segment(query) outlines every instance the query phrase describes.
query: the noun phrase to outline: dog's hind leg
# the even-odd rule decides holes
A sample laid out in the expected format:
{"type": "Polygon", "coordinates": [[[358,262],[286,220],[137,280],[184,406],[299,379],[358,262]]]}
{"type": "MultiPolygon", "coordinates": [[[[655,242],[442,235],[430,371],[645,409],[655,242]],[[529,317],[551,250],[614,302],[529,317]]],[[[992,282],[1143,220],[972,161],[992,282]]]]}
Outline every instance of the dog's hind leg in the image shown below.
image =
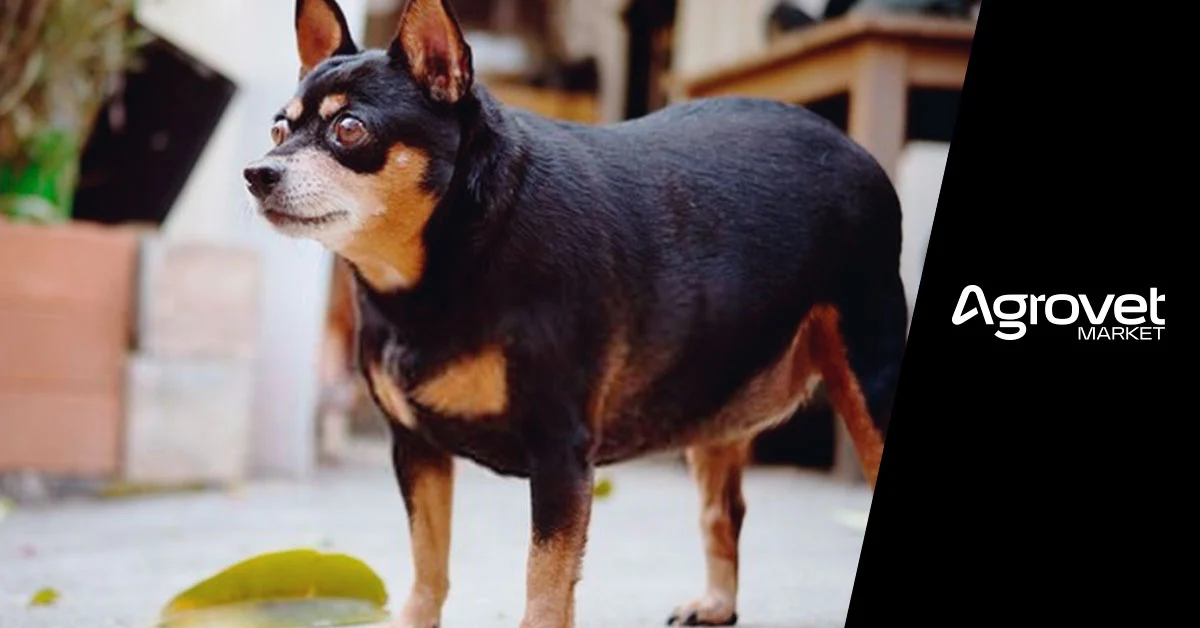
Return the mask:
{"type": "Polygon", "coordinates": [[[897,275],[893,280],[873,287],[877,290],[868,299],[845,301],[840,309],[822,305],[813,317],[812,355],[835,411],[845,425],[853,442],[865,477],[872,491],[876,485],[884,443],[884,435],[889,419],[906,338],[907,311],[900,279],[897,275]]]}
{"type": "Polygon", "coordinates": [[[736,608],[738,591],[739,539],[746,508],[742,492],[742,474],[748,458],[750,441],[744,440],[728,444],[695,446],[687,450],[688,461],[699,490],[701,506],[701,528],[704,542],[707,574],[707,590],[701,598],[676,608],[668,621],[668,625],[693,626],[727,626],[737,624],[736,608]]]}

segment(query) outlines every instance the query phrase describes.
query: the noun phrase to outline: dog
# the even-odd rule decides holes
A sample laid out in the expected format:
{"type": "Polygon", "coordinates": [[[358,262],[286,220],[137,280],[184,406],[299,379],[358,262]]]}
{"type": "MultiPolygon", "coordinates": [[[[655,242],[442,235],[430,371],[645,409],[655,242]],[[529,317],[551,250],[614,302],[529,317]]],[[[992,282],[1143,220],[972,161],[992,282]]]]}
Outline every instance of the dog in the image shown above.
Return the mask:
{"type": "Polygon", "coordinates": [[[574,597],[585,551],[596,468],[656,452],[684,452],[700,489],[708,589],[670,614],[670,625],[734,625],[737,621],[739,537],[746,508],[740,483],[753,437],[790,417],[820,385],[852,437],[866,478],[873,491],[906,337],[908,313],[900,274],[901,212],[896,192],[880,164],[836,127],[800,106],[750,98],[720,98],[676,104],[637,119],[606,125],[574,124],[503,106],[474,76],[471,48],[447,0],[408,0],[386,49],[359,49],[335,0],[298,0],[295,16],[301,80],[270,128],[274,147],[243,171],[257,210],[284,236],[319,241],[353,269],[357,315],[356,362],[373,401],[390,420],[394,466],[411,529],[415,582],[395,621],[398,628],[438,627],[449,588],[448,555],[455,459],[464,459],[530,484],[532,515],[523,628],[567,628],[575,624],[574,597]]]}

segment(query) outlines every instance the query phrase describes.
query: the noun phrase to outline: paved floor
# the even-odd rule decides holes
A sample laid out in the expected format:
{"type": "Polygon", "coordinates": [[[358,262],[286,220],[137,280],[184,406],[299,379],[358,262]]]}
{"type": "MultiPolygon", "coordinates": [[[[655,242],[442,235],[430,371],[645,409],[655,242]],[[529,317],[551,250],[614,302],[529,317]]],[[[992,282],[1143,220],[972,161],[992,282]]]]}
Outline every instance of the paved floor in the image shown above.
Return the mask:
{"type": "MultiPolygon", "coordinates": [[[[152,628],[157,609],[176,593],[231,564],[257,553],[304,546],[347,552],[365,560],[385,578],[394,605],[400,604],[410,579],[409,546],[402,504],[381,451],[354,466],[326,472],[307,483],[267,482],[252,484],[239,491],[18,507],[0,522],[0,628],[152,628]],[[26,608],[31,593],[52,586],[62,595],[53,607],[26,608]]],[[[742,628],[831,628],[843,626],[871,496],[865,488],[840,485],[817,474],[790,469],[754,469],[747,479],[748,514],[743,535],[743,588],[739,608],[742,628]]],[[[673,606],[699,594],[703,583],[695,490],[681,465],[651,461],[609,468],[614,492],[595,506],[589,550],[578,594],[578,628],[627,628],[662,626],[673,606]]],[[[526,485],[462,464],[456,497],[452,561],[452,592],[443,618],[446,628],[516,628],[521,612],[529,516],[526,485]]]]}

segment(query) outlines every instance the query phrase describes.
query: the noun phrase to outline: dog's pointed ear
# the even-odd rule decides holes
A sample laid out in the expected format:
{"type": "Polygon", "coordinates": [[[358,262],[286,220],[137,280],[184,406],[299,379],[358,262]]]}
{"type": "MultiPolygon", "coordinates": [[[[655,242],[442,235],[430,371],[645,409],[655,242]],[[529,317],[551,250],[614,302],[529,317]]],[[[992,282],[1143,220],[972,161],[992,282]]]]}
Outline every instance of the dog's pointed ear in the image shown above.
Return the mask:
{"type": "Polygon", "coordinates": [[[357,46],[354,42],[343,13],[335,0],[296,0],[295,24],[301,68],[300,74],[302,78],[323,61],[334,55],[353,54],[358,52],[357,46]]]}
{"type": "Polygon", "coordinates": [[[448,0],[408,0],[401,14],[396,33],[389,47],[390,56],[405,67],[415,81],[425,89],[427,95],[434,101],[446,104],[455,104],[468,93],[474,80],[472,54],[448,0]]]}

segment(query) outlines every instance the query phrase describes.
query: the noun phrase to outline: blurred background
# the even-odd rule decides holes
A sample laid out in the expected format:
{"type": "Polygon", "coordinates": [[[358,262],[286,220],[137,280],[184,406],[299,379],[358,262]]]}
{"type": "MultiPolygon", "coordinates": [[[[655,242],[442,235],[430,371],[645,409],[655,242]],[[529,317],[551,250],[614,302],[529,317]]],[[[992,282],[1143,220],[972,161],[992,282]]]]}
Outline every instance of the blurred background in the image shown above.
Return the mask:
{"type": "MultiPolygon", "coordinates": [[[[278,236],[250,207],[242,167],[269,149],[271,116],[293,95],[298,69],[291,0],[0,0],[0,627],[47,628],[155,625],[152,616],[169,597],[250,554],[295,547],[333,549],[361,557],[385,578],[396,610],[413,578],[406,515],[391,472],[384,420],[372,409],[350,359],[354,320],[345,270],[319,245],[278,236]]],[[[505,103],[582,124],[616,124],[689,99],[726,95],[758,96],[805,105],[832,121],[875,155],[896,183],[905,213],[902,270],[911,306],[915,299],[975,27],[978,3],[943,0],[453,0],[477,62],[477,76],[505,103]]],[[[871,499],[846,438],[819,393],[815,404],[756,442],[756,465],[746,476],[747,517],[739,614],[759,628],[843,626],[871,499]]],[[[701,591],[704,567],[695,486],[677,455],[603,469],[579,601],[580,624],[594,628],[661,625],[671,606],[701,591]]],[[[453,588],[445,625],[512,627],[522,611],[529,510],[528,486],[461,464],[455,490],[453,588]]],[[[399,0],[339,0],[361,45],[384,46],[393,37],[399,0]]]]}
{"type": "MultiPolygon", "coordinates": [[[[3,0],[0,27],[0,495],[118,482],[141,485],[236,484],[256,477],[303,478],[346,461],[351,441],[383,437],[384,424],[367,402],[349,359],[353,317],[344,270],[320,246],[277,236],[248,206],[242,166],[269,149],[270,117],[293,93],[297,72],[292,0],[3,0]]],[[[978,2],[889,0],[455,0],[483,82],[508,104],[584,124],[618,123],[687,99],[734,94],[780,99],[809,106],[838,125],[879,157],[900,191],[905,215],[904,278],[913,304],[978,11],[978,2]]],[[[829,411],[821,403],[759,441],[757,461],[816,469],[856,481],[857,471],[829,411]]],[[[340,0],[361,45],[383,47],[394,33],[400,0],[340,0]]]]}

